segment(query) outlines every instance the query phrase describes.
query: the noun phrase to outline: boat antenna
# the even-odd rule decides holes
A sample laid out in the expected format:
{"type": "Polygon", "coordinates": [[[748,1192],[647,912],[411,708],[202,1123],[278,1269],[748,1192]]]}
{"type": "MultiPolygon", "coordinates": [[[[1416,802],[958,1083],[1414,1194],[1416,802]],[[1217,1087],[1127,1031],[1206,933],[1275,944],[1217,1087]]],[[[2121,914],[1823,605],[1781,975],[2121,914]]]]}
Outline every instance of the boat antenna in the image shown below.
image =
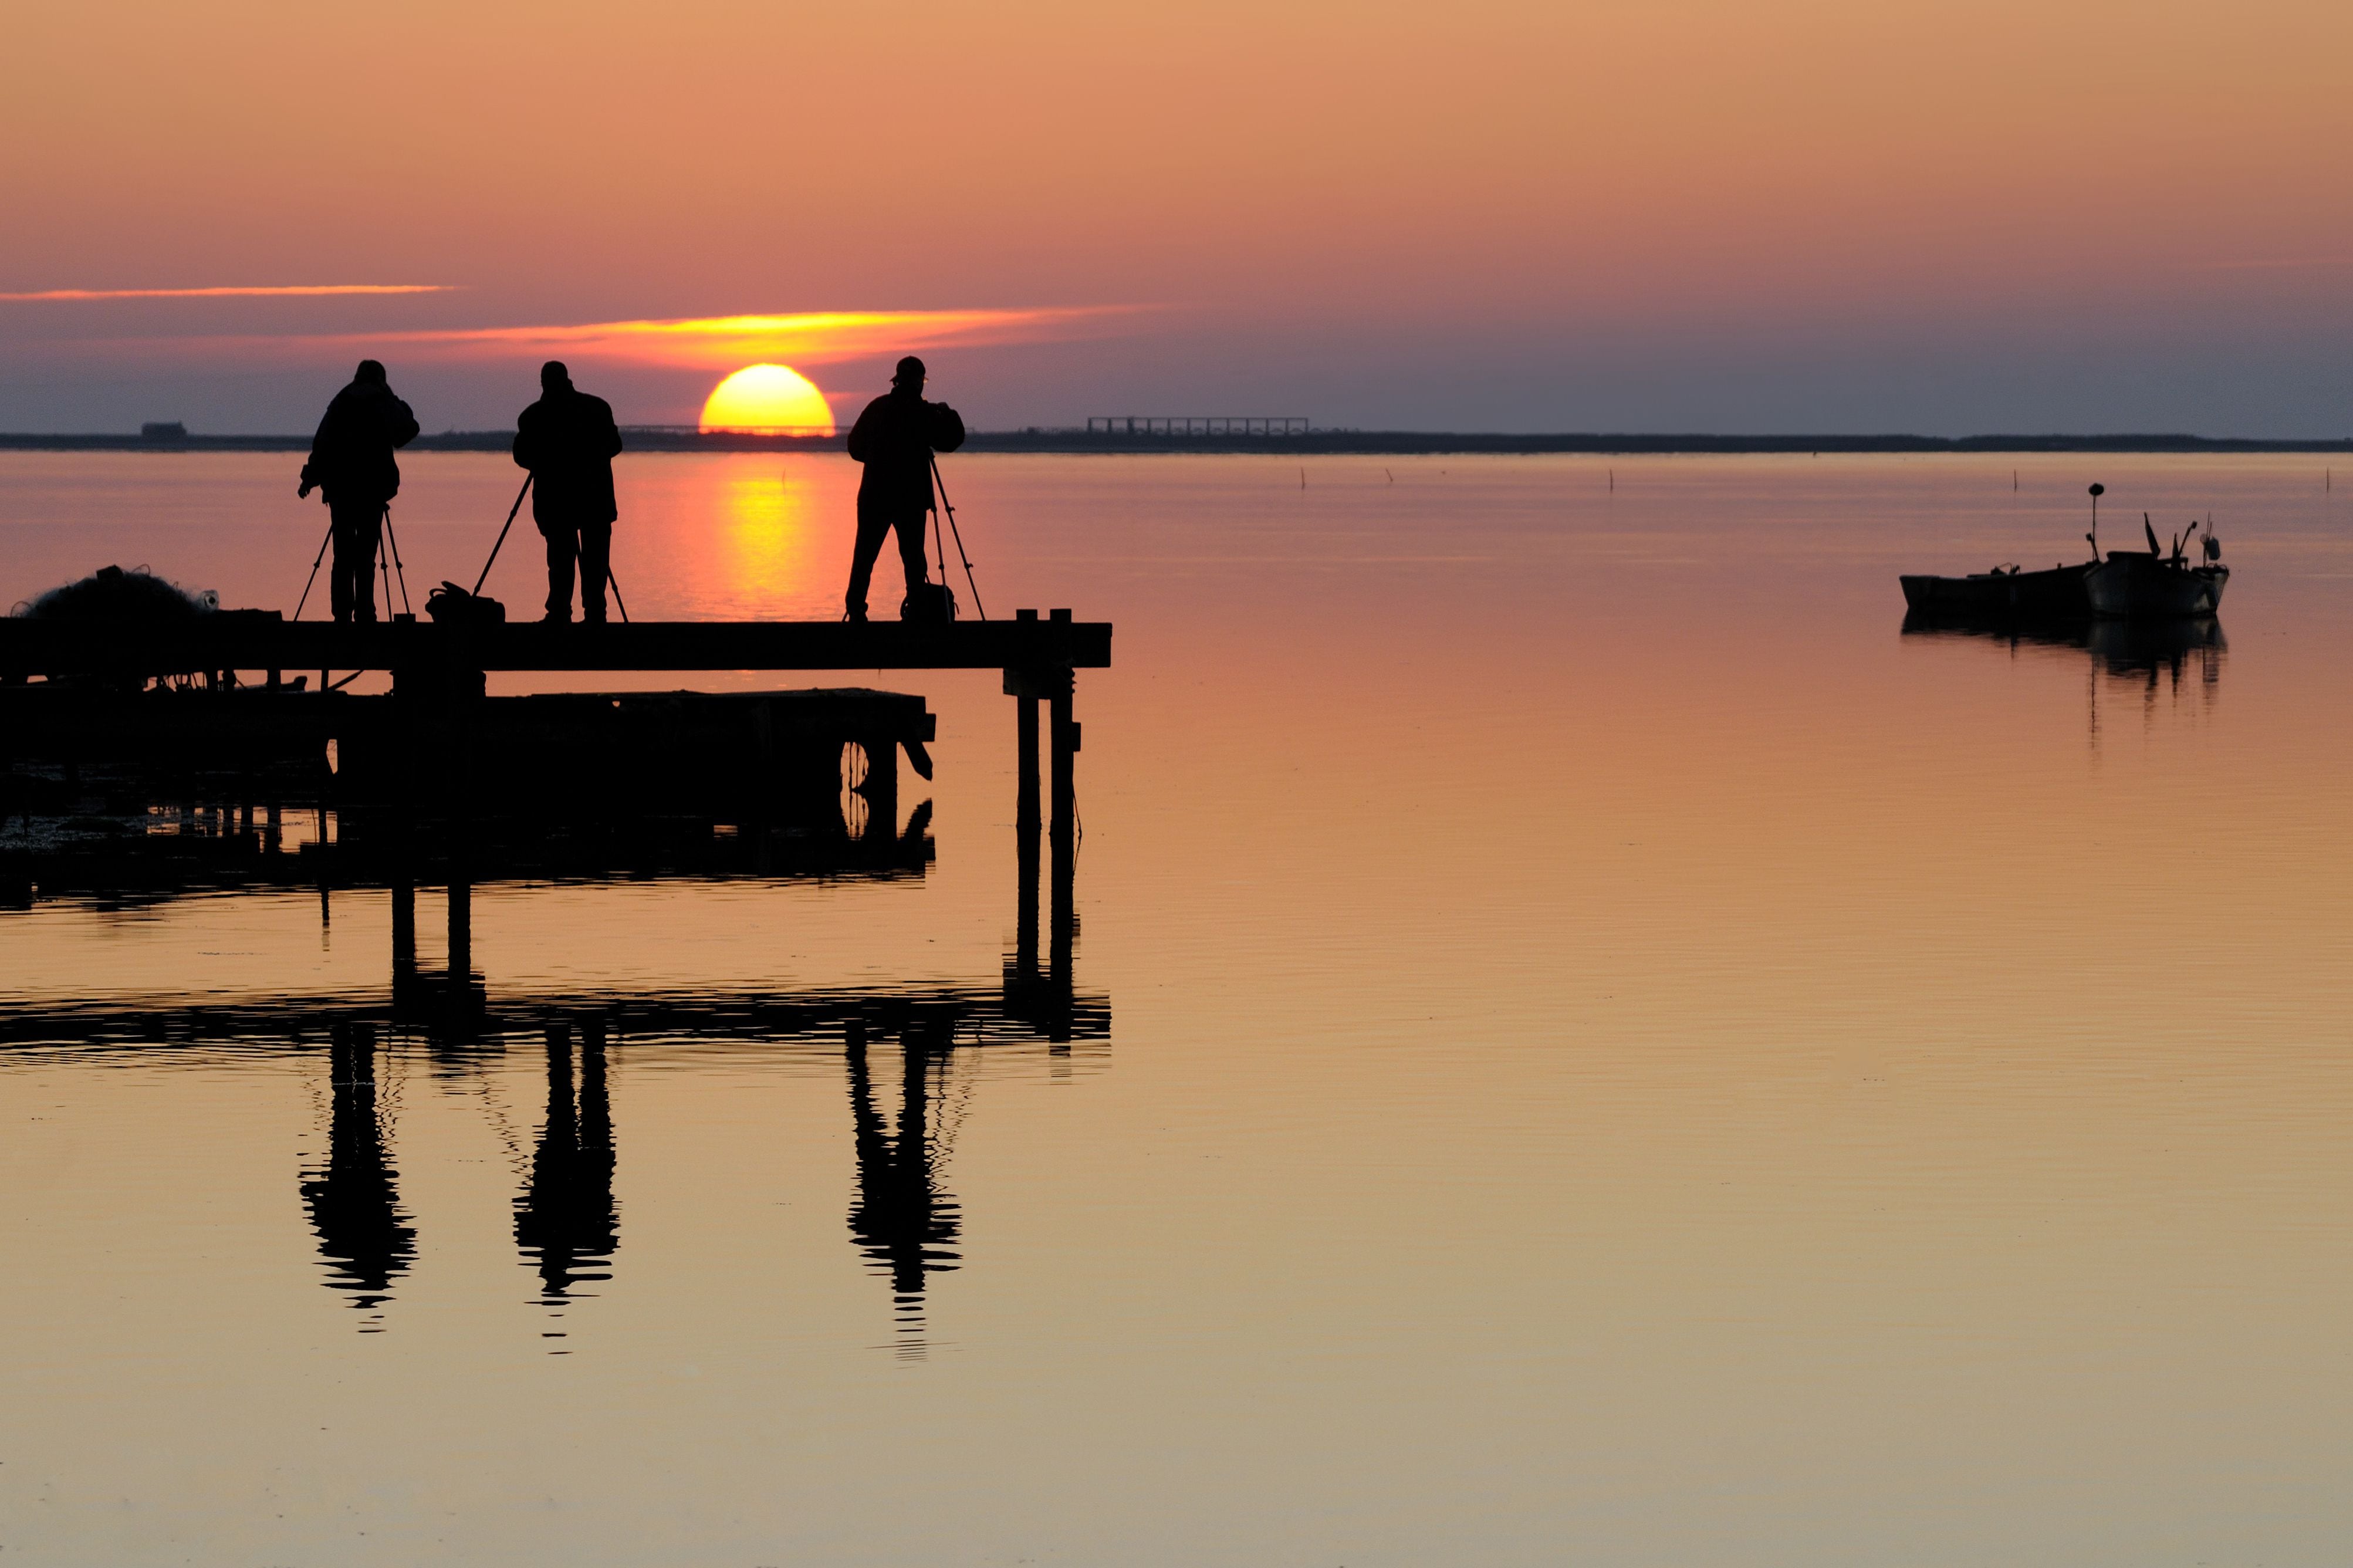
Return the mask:
{"type": "Polygon", "coordinates": [[[2144,527],[2151,556],[2155,557],[2160,555],[2160,547],[2148,514],[2144,512],[2144,527]]]}
{"type": "Polygon", "coordinates": [[[2098,499],[2105,492],[2105,485],[2095,482],[2089,487],[2089,493],[2092,499],[2092,530],[2085,535],[2091,546],[2095,564],[2101,559],[2096,536],[2098,499]]]}

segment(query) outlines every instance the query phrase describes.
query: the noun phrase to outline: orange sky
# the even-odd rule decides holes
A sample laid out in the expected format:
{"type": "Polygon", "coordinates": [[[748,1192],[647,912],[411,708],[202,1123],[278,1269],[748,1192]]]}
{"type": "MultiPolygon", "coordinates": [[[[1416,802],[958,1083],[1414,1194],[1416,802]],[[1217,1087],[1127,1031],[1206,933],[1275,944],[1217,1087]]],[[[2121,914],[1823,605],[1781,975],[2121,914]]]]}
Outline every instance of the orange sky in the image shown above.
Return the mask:
{"type": "MultiPolygon", "coordinates": [[[[375,15],[249,4],[40,11],[17,20],[0,73],[10,233],[0,292],[366,282],[451,284],[449,292],[378,300],[0,303],[0,428],[45,428],[45,408],[135,420],[117,356],[63,347],[67,340],[436,331],[812,312],[1154,307],[1124,333],[977,348],[954,365],[984,423],[1058,422],[1103,409],[1304,412],[1323,422],[1615,429],[1658,422],[1778,429],[2067,423],[2342,434],[2353,217],[2340,164],[2353,117],[2341,80],[2353,11],[2299,0],[2239,5],[1739,4],[1188,6],[1180,13],[1034,3],[861,13],[745,5],[458,6],[427,2],[387,28],[375,15]]],[[[213,344],[159,360],[220,399],[289,420],[323,392],[213,344]]],[[[699,401],[708,374],[625,379],[624,416],[654,419],[699,401]]],[[[458,425],[510,416],[502,383],[435,380],[458,425]]],[[[878,386],[881,359],[841,374],[878,386]]],[[[320,347],[317,375],[351,356],[320,347]]]]}

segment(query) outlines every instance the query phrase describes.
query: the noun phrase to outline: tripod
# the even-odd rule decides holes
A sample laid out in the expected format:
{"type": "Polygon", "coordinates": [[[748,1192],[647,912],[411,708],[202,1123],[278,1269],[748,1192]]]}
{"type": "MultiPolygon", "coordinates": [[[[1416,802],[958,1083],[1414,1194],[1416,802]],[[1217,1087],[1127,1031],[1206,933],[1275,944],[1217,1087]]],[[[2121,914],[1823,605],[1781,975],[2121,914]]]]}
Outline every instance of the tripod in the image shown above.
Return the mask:
{"type": "MultiPolygon", "coordinates": [[[[389,507],[387,503],[382,510],[376,563],[385,581],[385,611],[388,616],[393,577],[396,573],[405,613],[413,613],[406,586],[405,573],[391,524],[389,507]]],[[[332,515],[293,618],[299,620],[326,555],[333,544],[334,525],[332,515]]]]}
{"type": "Polygon", "coordinates": [[[939,554],[941,580],[944,583],[948,577],[944,537],[940,537],[939,518],[944,514],[948,531],[954,535],[975,607],[983,621],[987,619],[978,593],[970,560],[965,550],[952,503],[948,501],[936,456],[933,455],[930,460],[933,480],[937,489],[940,508],[934,512],[934,532],[939,554]]]}
{"type": "MultiPolygon", "coordinates": [[[[379,556],[380,564],[387,550],[392,572],[398,577],[404,612],[413,618],[414,614],[406,586],[405,573],[392,525],[388,502],[384,509],[382,519],[382,536],[379,556]]],[[[385,613],[389,615],[391,584],[388,580],[385,585],[385,613]]]]}
{"type": "MultiPolygon", "coordinates": [[[[524,499],[532,488],[536,473],[528,473],[520,489],[491,552],[471,592],[476,596],[480,595],[524,499]]],[[[625,624],[628,622],[629,617],[616,577],[607,563],[606,580],[625,624]]],[[[586,588],[584,572],[583,595],[585,599],[586,588]]]]}

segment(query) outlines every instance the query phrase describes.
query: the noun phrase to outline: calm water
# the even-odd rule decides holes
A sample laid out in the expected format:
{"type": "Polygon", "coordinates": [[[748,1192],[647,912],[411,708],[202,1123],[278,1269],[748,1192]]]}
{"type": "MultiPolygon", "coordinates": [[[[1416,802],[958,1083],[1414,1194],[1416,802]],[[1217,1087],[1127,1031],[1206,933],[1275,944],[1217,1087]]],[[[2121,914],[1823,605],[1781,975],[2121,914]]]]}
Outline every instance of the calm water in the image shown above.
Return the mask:
{"type": "MultiPolygon", "coordinates": [[[[974,459],[950,471],[990,609],[1064,605],[1118,624],[1115,668],[1082,676],[1076,984],[1110,1022],[1063,1050],[1000,1020],[908,1054],[845,1021],[947,998],[992,1006],[1016,932],[1011,706],[993,674],[881,677],[939,712],[933,865],[898,880],[632,880],[477,888],[471,937],[490,1022],[463,1052],[390,1016],[388,894],[299,889],[0,912],[0,1551],[38,1563],[2330,1563],[2353,1532],[2353,517],[2314,459],[1324,461],[1208,459],[974,459]],[[2111,540],[2212,511],[2236,571],[2215,641],[2084,647],[1901,635],[1897,570],[2073,560],[2094,478],[2111,540]]],[[[253,605],[292,607],[324,523],[282,457],[0,457],[0,599],[121,561],[253,605]]],[[[654,456],[627,461],[615,570],[639,617],[837,614],[854,472],[845,460],[654,456]]],[[[516,482],[503,459],[415,458],[396,515],[413,590],[477,570],[516,482]]],[[[491,591],[532,603],[528,550],[502,560],[491,591]]],[[[431,889],[417,911],[428,966],[447,922],[431,889]]]]}

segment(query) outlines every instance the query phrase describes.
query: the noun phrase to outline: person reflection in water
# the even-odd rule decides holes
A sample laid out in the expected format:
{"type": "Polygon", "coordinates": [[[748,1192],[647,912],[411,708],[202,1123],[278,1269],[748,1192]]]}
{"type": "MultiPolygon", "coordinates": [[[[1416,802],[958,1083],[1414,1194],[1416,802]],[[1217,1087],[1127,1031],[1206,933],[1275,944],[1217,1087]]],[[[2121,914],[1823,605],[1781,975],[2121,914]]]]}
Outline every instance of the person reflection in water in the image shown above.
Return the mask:
{"type": "Polygon", "coordinates": [[[336,394],[322,419],[300,478],[298,499],[319,488],[330,512],[333,555],[330,590],[331,612],[337,622],[375,620],[373,577],[383,514],[400,486],[395,451],[416,438],[420,429],[409,406],[390,391],[384,365],[369,358],[359,363],[353,381],[336,394]]]}
{"type": "Polygon", "coordinates": [[[543,1282],[543,1305],[561,1305],[579,1283],[609,1279],[609,1261],[617,1245],[617,1215],[612,1192],[616,1156],[607,1081],[605,1029],[602,1019],[590,1019],[584,1026],[577,1104],[575,1099],[570,1026],[555,1023],[546,1028],[547,1104],[545,1123],[534,1154],[529,1185],[516,1201],[515,1240],[525,1257],[534,1259],[543,1282]]]}
{"type": "Polygon", "coordinates": [[[959,450],[966,436],[960,416],[949,406],[923,399],[927,368],[920,358],[911,355],[899,360],[891,392],[872,400],[858,418],[848,439],[848,452],[864,467],[857,502],[858,526],[846,601],[846,618],[854,623],[866,620],[871,574],[885,536],[895,532],[907,590],[903,605],[913,606],[928,579],[924,551],[924,518],[931,508],[933,453],[959,450]]]}
{"type": "Polygon", "coordinates": [[[919,1333],[923,1327],[923,1298],[927,1274],[955,1270],[961,1214],[955,1201],[939,1189],[934,1163],[935,1150],[929,1136],[929,1066],[944,1054],[931,1047],[920,1025],[911,1024],[902,1033],[902,1084],[895,1139],[885,1132],[885,1121],[875,1107],[863,1020],[852,1020],[848,1029],[847,1052],[859,1189],[848,1218],[853,1241],[872,1264],[890,1274],[902,1332],[919,1333]]]}
{"type": "Polygon", "coordinates": [[[549,361],[541,367],[543,396],[519,415],[512,458],[532,473],[533,518],[545,541],[549,588],[543,620],[562,624],[571,621],[573,579],[577,563],[583,619],[588,624],[605,623],[612,527],[618,514],[611,461],[624,447],[608,403],[575,388],[564,362],[549,361]]]}
{"type": "Polygon", "coordinates": [[[307,1173],[299,1189],[329,1269],[329,1287],[350,1293],[353,1306],[372,1311],[388,1298],[392,1282],[406,1272],[416,1254],[416,1233],[398,1206],[395,1173],[378,1119],[373,1033],[367,1025],[338,1021],[330,1027],[331,1112],[326,1165],[307,1173]]]}

